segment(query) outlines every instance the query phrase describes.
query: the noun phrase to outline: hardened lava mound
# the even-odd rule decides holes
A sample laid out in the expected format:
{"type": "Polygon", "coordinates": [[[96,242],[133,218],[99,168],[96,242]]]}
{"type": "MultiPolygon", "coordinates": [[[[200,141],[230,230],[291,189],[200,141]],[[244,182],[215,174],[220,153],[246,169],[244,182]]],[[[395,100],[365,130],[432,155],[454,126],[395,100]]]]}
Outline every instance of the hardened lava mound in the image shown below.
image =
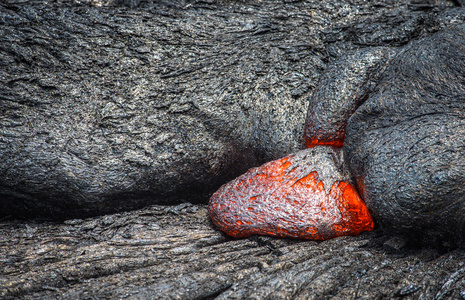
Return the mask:
{"type": "Polygon", "coordinates": [[[364,231],[373,230],[373,223],[370,213],[352,185],[348,181],[342,171],[337,169],[338,152],[330,147],[317,147],[310,149],[304,150],[253,169],[232,181],[222,186],[210,199],[209,210],[214,224],[227,234],[234,237],[246,237],[254,234],[305,239],[323,240],[345,235],[356,235],[364,231]]]}

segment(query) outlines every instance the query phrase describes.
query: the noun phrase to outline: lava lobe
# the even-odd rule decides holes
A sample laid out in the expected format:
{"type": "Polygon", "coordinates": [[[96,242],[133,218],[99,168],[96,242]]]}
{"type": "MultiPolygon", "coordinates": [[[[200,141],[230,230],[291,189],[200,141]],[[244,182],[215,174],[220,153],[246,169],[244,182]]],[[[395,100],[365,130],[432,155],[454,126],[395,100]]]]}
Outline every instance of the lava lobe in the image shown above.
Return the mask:
{"type": "Polygon", "coordinates": [[[356,235],[364,231],[373,230],[373,223],[370,213],[343,171],[336,167],[342,163],[338,159],[338,151],[330,147],[317,146],[311,149],[307,149],[252,169],[234,180],[224,185],[210,198],[209,211],[214,224],[227,234],[234,237],[245,237],[255,234],[306,239],[323,240],[345,235],[356,235]]]}

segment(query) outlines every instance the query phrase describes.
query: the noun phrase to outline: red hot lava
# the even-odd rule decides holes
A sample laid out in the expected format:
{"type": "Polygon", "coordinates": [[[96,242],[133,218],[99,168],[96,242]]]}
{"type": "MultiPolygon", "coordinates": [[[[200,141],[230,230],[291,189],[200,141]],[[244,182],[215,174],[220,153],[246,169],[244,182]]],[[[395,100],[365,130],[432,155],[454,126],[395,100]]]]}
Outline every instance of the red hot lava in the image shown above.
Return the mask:
{"type": "Polygon", "coordinates": [[[294,154],[265,164],[257,168],[253,168],[243,175],[224,185],[210,198],[209,211],[214,224],[227,234],[234,237],[246,237],[254,234],[305,239],[324,240],[345,235],[356,235],[364,231],[372,230],[374,225],[370,213],[352,185],[346,181],[333,181],[332,186],[327,190],[317,171],[309,170],[308,163],[303,159],[301,154],[294,154]]]}

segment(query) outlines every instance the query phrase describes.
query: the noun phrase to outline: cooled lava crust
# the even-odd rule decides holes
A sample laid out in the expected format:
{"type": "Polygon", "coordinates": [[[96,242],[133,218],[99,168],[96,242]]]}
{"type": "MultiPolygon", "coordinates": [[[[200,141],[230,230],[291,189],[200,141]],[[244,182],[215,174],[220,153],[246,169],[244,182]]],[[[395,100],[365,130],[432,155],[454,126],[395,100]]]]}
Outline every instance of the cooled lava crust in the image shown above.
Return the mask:
{"type": "Polygon", "coordinates": [[[309,107],[304,133],[306,146],[313,147],[253,169],[222,187],[212,196],[209,207],[213,222],[228,235],[240,237],[256,234],[321,240],[343,235],[354,235],[373,228],[371,214],[381,229],[406,236],[423,245],[465,246],[465,25],[461,24],[435,33],[398,49],[382,47],[363,49],[337,61],[327,69],[309,101],[309,107]]]}

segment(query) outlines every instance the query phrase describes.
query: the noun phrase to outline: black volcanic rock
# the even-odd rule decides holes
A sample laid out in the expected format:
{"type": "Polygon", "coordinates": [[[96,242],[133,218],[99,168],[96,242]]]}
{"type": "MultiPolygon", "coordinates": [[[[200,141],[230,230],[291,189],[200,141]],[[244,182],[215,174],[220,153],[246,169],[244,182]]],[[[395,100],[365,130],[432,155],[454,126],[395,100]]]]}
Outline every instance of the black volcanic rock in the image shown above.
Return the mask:
{"type": "MultiPolygon", "coordinates": [[[[98,214],[155,203],[179,203],[185,201],[207,201],[209,192],[250,167],[299,149],[308,97],[329,65],[351,53],[370,51],[374,47],[400,51],[413,40],[420,42],[436,31],[464,22],[465,14],[453,1],[210,1],[143,0],[136,9],[123,7],[94,7],[82,3],[106,3],[112,0],[62,0],[45,2],[41,0],[2,0],[0,7],[0,297],[6,299],[203,299],[260,298],[289,299],[459,299],[465,295],[465,254],[463,250],[411,248],[410,240],[376,230],[353,237],[342,237],[322,242],[293,240],[253,236],[245,239],[229,239],[211,224],[206,205],[185,203],[174,206],[156,205],[133,211],[58,222],[42,222],[35,220],[8,220],[5,216],[43,216],[61,218],[98,214]]],[[[367,87],[372,95],[379,77],[367,87]]]]}
{"type": "MultiPolygon", "coordinates": [[[[360,3],[341,1],[270,2],[190,1],[141,1],[137,8],[94,6],[85,3],[104,4],[109,1],[68,1],[50,6],[40,1],[6,0],[0,6],[0,215],[22,217],[43,216],[61,219],[94,215],[132,209],[155,203],[207,202],[209,195],[221,185],[252,167],[301,149],[307,100],[328,64],[349,53],[388,48],[395,52],[412,40],[427,37],[433,32],[464,21],[463,10],[447,0],[426,6],[412,5],[409,1],[360,3]]],[[[343,65],[355,64],[356,54],[343,65]]],[[[349,82],[363,85],[366,78],[349,82]]],[[[360,67],[371,70],[370,63],[360,67]]]]}
{"type": "Polygon", "coordinates": [[[361,194],[378,223],[389,231],[402,233],[426,243],[431,243],[438,239],[452,239],[460,243],[465,240],[465,99],[465,25],[459,25],[410,44],[398,53],[384,73],[374,90],[348,121],[344,151],[346,160],[361,194]]]}

